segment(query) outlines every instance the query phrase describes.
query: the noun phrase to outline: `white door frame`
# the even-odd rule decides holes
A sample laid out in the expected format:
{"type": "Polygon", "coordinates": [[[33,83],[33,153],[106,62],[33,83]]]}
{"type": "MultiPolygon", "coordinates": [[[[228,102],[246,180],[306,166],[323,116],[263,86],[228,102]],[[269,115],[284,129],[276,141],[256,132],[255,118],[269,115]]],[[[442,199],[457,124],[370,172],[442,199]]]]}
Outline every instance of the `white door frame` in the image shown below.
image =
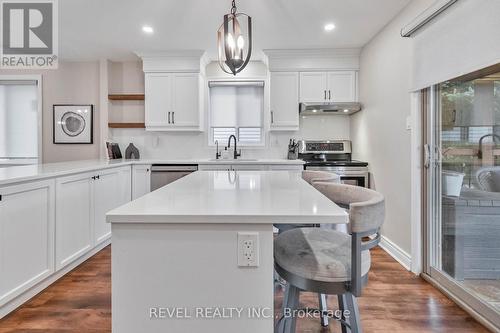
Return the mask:
{"type": "Polygon", "coordinates": [[[422,92],[411,92],[411,101],[411,270],[414,274],[418,274],[422,273],[423,263],[423,251],[422,225],[423,221],[422,216],[422,138],[423,128],[421,110],[422,112],[422,92]]]}
{"type": "Polygon", "coordinates": [[[38,142],[38,163],[41,163],[43,158],[43,98],[42,91],[43,93],[42,84],[42,75],[40,74],[17,75],[0,75],[0,80],[23,81],[37,81],[37,100],[38,104],[37,109],[37,118],[38,142]]]}

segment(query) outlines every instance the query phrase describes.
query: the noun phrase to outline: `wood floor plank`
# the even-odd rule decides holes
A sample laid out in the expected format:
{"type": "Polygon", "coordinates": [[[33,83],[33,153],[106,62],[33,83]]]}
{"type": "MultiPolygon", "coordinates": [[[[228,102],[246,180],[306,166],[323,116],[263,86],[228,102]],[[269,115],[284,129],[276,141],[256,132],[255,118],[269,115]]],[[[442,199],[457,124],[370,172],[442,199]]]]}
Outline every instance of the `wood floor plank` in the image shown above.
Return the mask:
{"type": "MultiPolygon", "coordinates": [[[[377,248],[372,253],[372,269],[370,273],[368,286],[359,301],[363,329],[365,333],[384,333],[388,332],[403,333],[484,333],[488,331],[441,293],[422,279],[405,270],[381,249],[377,248]]],[[[0,320],[0,333],[109,333],[111,328],[111,251],[109,246],[72,271],[11,314],[0,320]]],[[[316,333],[339,332],[338,324],[334,322],[327,328],[322,328],[318,320],[310,319],[298,320],[298,333],[316,333]]],[[[304,293],[300,299],[302,307],[318,308],[317,295],[310,293],[304,293]]],[[[329,309],[337,309],[336,297],[328,297],[329,309]]],[[[278,292],[274,298],[277,309],[281,306],[282,294],[278,292]]]]}

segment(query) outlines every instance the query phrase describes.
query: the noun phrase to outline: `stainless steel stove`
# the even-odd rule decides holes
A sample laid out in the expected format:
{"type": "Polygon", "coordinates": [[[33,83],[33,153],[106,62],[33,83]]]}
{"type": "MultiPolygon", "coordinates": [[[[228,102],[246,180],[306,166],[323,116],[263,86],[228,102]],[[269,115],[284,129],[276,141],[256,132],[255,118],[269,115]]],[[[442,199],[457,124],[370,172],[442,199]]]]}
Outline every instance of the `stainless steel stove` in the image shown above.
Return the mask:
{"type": "Polygon", "coordinates": [[[300,140],[298,148],[298,157],[305,161],[305,170],[313,170],[328,171],[340,175],[342,183],[347,184],[365,187],[369,187],[369,180],[368,163],[354,160],[351,159],[352,153],[351,142],[347,140],[330,140],[314,141],[300,140]]]}

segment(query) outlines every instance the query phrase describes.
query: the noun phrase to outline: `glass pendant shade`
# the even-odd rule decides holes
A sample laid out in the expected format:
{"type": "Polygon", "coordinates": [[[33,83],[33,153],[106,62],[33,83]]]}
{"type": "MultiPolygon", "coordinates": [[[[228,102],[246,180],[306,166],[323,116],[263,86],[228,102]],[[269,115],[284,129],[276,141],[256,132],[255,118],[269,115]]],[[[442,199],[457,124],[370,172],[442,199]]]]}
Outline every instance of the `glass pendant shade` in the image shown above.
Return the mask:
{"type": "Polygon", "coordinates": [[[217,33],[218,37],[217,40],[219,65],[224,72],[235,75],[243,70],[246,66],[251,58],[252,46],[252,28],[251,17],[243,13],[236,13],[236,7],[234,1],[233,2],[231,12],[232,13],[224,15],[224,20],[217,33]],[[244,24],[240,25],[240,20],[244,24]]]}

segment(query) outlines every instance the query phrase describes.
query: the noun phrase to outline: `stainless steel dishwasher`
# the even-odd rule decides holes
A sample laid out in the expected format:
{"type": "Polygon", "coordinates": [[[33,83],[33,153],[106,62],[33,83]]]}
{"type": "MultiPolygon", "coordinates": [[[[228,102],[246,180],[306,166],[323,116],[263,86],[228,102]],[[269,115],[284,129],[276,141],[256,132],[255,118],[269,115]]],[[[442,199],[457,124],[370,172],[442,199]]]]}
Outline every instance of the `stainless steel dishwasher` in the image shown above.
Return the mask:
{"type": "Polygon", "coordinates": [[[198,170],[198,165],[185,164],[183,165],[170,165],[158,164],[156,165],[152,165],[151,172],[151,191],[153,191],[164,186],[173,182],[189,174],[198,170]]]}

